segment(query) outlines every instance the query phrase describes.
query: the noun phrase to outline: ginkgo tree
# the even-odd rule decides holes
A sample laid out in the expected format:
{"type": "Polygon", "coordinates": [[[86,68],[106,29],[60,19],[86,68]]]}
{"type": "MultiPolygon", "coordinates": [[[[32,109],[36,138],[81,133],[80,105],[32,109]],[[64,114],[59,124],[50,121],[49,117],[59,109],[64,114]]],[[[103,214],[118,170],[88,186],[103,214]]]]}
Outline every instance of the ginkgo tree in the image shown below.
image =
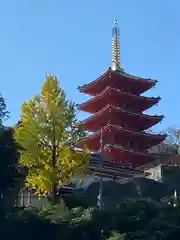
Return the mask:
{"type": "Polygon", "coordinates": [[[41,94],[37,95],[31,100],[25,102],[22,106],[21,115],[21,119],[19,123],[15,128],[15,139],[21,147],[20,153],[21,155],[19,163],[28,169],[28,174],[26,180],[26,186],[35,189],[36,194],[40,196],[45,195],[51,195],[53,204],[57,202],[57,191],[59,186],[69,183],[72,179],[85,171],[88,163],[89,155],[88,151],[85,149],[79,152],[76,148],[76,144],[85,134],[81,125],[77,123],[76,114],[76,105],[73,103],[67,100],[64,92],[60,86],[56,77],[48,75],[44,84],[42,87],[41,94]]]}

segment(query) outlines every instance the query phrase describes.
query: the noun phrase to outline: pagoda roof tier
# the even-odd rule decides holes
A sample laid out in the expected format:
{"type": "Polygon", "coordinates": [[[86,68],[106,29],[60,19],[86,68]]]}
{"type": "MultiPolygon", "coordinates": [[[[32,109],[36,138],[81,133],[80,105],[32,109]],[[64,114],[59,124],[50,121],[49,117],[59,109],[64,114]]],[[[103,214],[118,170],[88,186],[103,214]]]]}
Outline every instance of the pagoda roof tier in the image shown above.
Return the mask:
{"type": "Polygon", "coordinates": [[[84,127],[84,130],[86,130],[90,132],[96,132],[100,130],[103,127],[108,124],[110,124],[123,127],[123,128],[135,131],[142,131],[151,127],[159,122],[163,119],[163,116],[152,116],[130,112],[128,112],[120,108],[110,105],[108,105],[105,107],[97,113],[91,116],[87,119],[82,122],[84,127]]]}
{"type": "Polygon", "coordinates": [[[110,162],[103,159],[103,168],[101,165],[101,157],[103,156],[98,156],[98,158],[96,159],[91,159],[88,167],[88,171],[89,171],[93,174],[98,176],[99,175],[102,173],[103,177],[113,178],[114,177],[121,179],[122,178],[129,178],[134,177],[147,176],[151,174],[143,171],[144,170],[133,169],[132,167],[123,165],[118,165],[120,164],[110,162]]]}
{"type": "MultiPolygon", "coordinates": [[[[109,124],[102,129],[103,133],[103,140],[104,144],[121,145],[125,143],[131,142],[133,147],[140,146],[142,151],[151,147],[158,144],[166,138],[166,134],[162,135],[158,134],[159,135],[153,134],[140,132],[135,132],[128,130],[126,130],[120,127],[109,124]]],[[[99,151],[100,147],[101,132],[97,132],[97,133],[92,134],[81,141],[77,146],[83,148],[85,145],[90,151],[95,152],[99,151]]]]}
{"type": "Polygon", "coordinates": [[[104,157],[99,154],[91,154],[92,158],[90,159],[89,164],[88,170],[91,169],[92,169],[96,172],[100,172],[104,170],[105,168],[106,172],[109,172],[109,174],[115,173],[119,173],[120,176],[122,172],[125,176],[130,175],[128,176],[132,175],[133,176],[135,174],[140,176],[141,175],[147,176],[151,174],[147,172],[143,172],[145,171],[140,169],[135,169],[129,166],[125,165],[119,165],[119,164],[107,161],[104,158],[103,161],[103,167],[101,167],[101,157],[104,157]],[[96,155],[96,157],[93,157],[93,155],[96,155]]]}
{"type": "Polygon", "coordinates": [[[153,87],[157,82],[157,80],[145,79],[136,77],[128,74],[122,71],[113,71],[109,68],[105,73],[95,80],[88,84],[81,86],[77,87],[80,91],[89,95],[94,96],[98,94],[104,90],[107,86],[114,88],[120,89],[123,91],[131,93],[137,95],[139,95],[144,92],[153,87]]]}
{"type": "Polygon", "coordinates": [[[103,152],[106,157],[107,160],[111,162],[118,163],[116,164],[130,165],[135,168],[138,167],[139,167],[148,163],[155,160],[155,158],[154,156],[147,153],[144,153],[132,151],[126,150],[117,145],[118,146],[106,145],[104,146],[103,152]]]}
{"type": "Polygon", "coordinates": [[[110,87],[106,87],[102,92],[98,94],[93,98],[86,102],[80,105],[79,104],[79,109],[86,112],[93,114],[97,112],[103,108],[108,104],[124,108],[128,108],[134,111],[135,112],[141,112],[148,109],[149,108],[156,104],[160,101],[160,97],[154,98],[155,97],[149,98],[150,97],[139,96],[128,93],[123,92],[117,89],[112,88],[110,87]]]}
{"type": "Polygon", "coordinates": [[[106,177],[112,179],[116,178],[117,179],[127,179],[137,177],[143,177],[148,176],[143,173],[139,174],[141,173],[136,173],[136,171],[133,172],[135,173],[121,171],[121,169],[120,169],[117,171],[110,170],[103,167],[103,168],[99,166],[90,166],[88,169],[91,174],[97,176],[101,176],[102,173],[103,177],[106,177]]]}

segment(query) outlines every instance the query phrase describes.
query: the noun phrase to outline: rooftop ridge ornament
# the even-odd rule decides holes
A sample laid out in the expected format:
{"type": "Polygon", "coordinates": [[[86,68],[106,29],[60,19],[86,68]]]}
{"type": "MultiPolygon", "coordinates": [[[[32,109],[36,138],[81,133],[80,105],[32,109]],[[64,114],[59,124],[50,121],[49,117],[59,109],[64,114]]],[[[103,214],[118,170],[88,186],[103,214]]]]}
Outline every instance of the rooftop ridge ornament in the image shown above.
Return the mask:
{"type": "Polygon", "coordinates": [[[120,66],[120,42],[119,37],[120,33],[119,28],[117,22],[117,20],[115,20],[114,23],[114,27],[112,29],[112,64],[111,69],[114,71],[124,71],[120,66]]]}

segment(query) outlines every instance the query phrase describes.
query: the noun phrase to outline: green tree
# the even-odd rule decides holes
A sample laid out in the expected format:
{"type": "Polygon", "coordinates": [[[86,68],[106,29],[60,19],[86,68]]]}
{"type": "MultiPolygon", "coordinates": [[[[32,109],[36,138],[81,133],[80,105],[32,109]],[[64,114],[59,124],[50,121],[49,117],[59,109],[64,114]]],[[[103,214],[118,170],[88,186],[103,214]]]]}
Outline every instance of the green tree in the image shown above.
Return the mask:
{"type": "Polygon", "coordinates": [[[21,155],[20,160],[20,164],[28,168],[28,174],[26,180],[26,186],[35,189],[38,196],[51,194],[53,203],[56,203],[57,199],[57,190],[59,186],[69,183],[76,175],[83,173],[86,168],[86,164],[88,163],[88,150],[79,151],[75,150],[75,147],[80,138],[84,136],[84,132],[82,126],[79,125],[76,118],[76,108],[75,104],[67,100],[64,91],[60,88],[56,77],[51,76],[47,76],[44,84],[42,88],[41,94],[37,95],[31,100],[26,102],[22,105],[21,120],[18,127],[15,128],[15,138],[17,142],[22,148],[20,152],[21,155]]]}
{"type": "Polygon", "coordinates": [[[11,207],[14,202],[14,200],[23,186],[23,184],[25,177],[25,171],[22,170],[24,169],[20,169],[17,167],[18,163],[19,155],[16,144],[15,145],[13,134],[13,129],[11,128],[3,128],[0,134],[0,154],[1,158],[0,165],[0,181],[1,209],[6,211],[10,207],[11,207]]]}
{"type": "Polygon", "coordinates": [[[24,176],[21,172],[17,167],[18,160],[19,156],[17,149],[17,147],[14,141],[13,133],[13,129],[8,127],[3,126],[3,122],[8,118],[9,114],[4,98],[0,94],[0,157],[1,155],[0,164],[0,197],[1,195],[0,202],[0,211],[1,211],[0,215],[3,216],[2,212],[7,212],[7,210],[9,210],[13,203],[16,196],[17,196],[22,185],[23,184],[24,176]]]}
{"type": "Polygon", "coordinates": [[[7,110],[6,102],[5,101],[1,94],[0,95],[0,126],[2,126],[3,122],[7,117],[8,119],[9,113],[7,110]]]}

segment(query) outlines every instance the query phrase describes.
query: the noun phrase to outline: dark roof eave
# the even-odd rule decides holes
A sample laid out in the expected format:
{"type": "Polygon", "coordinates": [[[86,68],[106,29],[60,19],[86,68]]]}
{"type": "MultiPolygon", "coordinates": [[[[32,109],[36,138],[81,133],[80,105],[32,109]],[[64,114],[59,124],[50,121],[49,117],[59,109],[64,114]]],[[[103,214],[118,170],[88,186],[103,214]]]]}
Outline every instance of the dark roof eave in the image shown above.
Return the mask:
{"type": "Polygon", "coordinates": [[[86,84],[78,86],[78,90],[81,92],[83,90],[87,87],[88,87],[99,80],[109,72],[112,72],[118,75],[124,75],[126,77],[136,80],[140,81],[144,81],[148,82],[147,81],[152,83],[152,86],[155,86],[158,82],[157,80],[153,80],[149,78],[140,78],[129,74],[121,71],[112,71],[110,67],[105,73],[96,79],[92,81],[88,84],[86,84]]]}
{"type": "MultiPolygon", "coordinates": [[[[155,135],[157,134],[146,133],[142,133],[136,132],[138,133],[131,131],[135,136],[135,134],[140,135],[147,135],[148,137],[151,136],[155,138],[156,139],[158,139],[162,141],[165,140],[168,135],[169,134],[164,133],[166,134],[159,134],[155,135]]],[[[79,143],[81,143],[87,140],[88,138],[92,138],[96,136],[96,135],[100,135],[100,131],[97,132],[92,134],[88,136],[82,138],[79,143]]],[[[122,131],[124,129],[118,129],[117,127],[117,131],[120,130],[122,131]]],[[[103,128],[107,128],[108,127],[107,125],[103,128]]],[[[125,129],[124,131],[129,131],[125,129]]]]}
{"type": "MultiPolygon", "coordinates": [[[[113,90],[117,91],[116,89],[108,87],[96,96],[90,99],[83,103],[79,104],[77,104],[78,106],[79,111],[80,109],[80,108],[85,106],[89,104],[93,104],[96,100],[97,102],[97,99],[102,99],[104,95],[105,94],[106,94],[108,90],[113,90]]],[[[154,101],[154,104],[157,104],[161,99],[161,97],[151,97],[139,96],[128,93],[123,92],[119,91],[119,94],[127,95],[132,96],[136,98],[142,99],[148,101],[146,100],[153,101],[154,101]]]]}
{"type": "Polygon", "coordinates": [[[103,114],[104,112],[108,110],[108,107],[111,107],[116,110],[117,110],[118,108],[121,113],[122,111],[127,113],[131,115],[147,116],[146,117],[148,118],[155,119],[160,122],[161,121],[163,120],[164,116],[165,115],[152,115],[142,114],[131,112],[125,111],[124,109],[115,107],[110,105],[108,105],[95,114],[91,115],[90,117],[86,119],[81,121],[82,124],[84,124],[90,121],[95,118],[99,115],[103,114]]]}

